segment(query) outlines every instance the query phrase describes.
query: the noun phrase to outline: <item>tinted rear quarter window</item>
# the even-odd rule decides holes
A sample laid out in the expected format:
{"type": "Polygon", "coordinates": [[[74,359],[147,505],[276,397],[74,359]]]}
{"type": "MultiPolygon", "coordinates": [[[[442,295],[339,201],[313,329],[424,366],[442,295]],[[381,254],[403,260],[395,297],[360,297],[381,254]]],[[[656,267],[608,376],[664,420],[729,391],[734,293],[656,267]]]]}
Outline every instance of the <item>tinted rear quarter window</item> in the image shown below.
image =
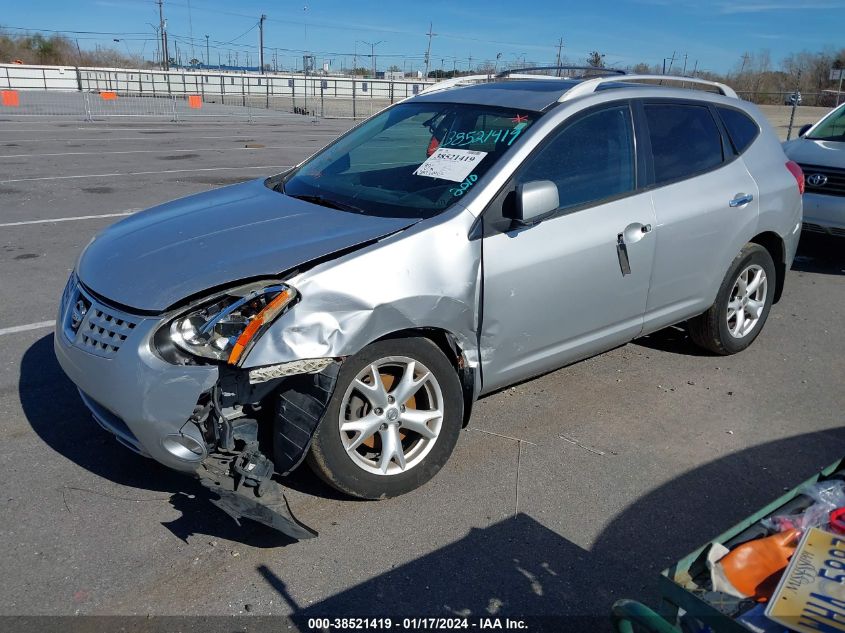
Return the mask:
{"type": "Polygon", "coordinates": [[[716,167],[722,163],[724,158],[720,131],[708,107],[688,104],[646,104],[644,108],[648,127],[654,162],[655,182],[659,185],[689,177],[716,167]]]}
{"type": "Polygon", "coordinates": [[[731,140],[737,153],[740,154],[746,150],[756,138],[759,133],[759,128],[756,122],[750,117],[744,113],[732,108],[717,107],[717,110],[727,130],[731,140]]]}

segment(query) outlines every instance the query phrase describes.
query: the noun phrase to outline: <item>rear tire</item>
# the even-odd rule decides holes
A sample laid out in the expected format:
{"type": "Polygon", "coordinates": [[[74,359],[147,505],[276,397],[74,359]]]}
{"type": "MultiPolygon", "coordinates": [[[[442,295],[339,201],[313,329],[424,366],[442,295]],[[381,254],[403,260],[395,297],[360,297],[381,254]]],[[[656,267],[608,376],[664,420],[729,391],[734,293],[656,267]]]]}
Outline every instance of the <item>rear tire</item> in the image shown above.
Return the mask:
{"type": "Polygon", "coordinates": [[[377,341],[345,361],[341,367],[335,389],[326,412],[315,433],[307,459],[309,466],[329,485],[349,495],[367,499],[386,498],[406,493],[422,485],[434,476],[447,461],[457,441],[463,421],[463,396],[457,372],[445,355],[433,342],[423,337],[377,341]]]}
{"type": "Polygon", "coordinates": [[[774,263],[768,251],[758,244],[748,243],[734,259],[725,277],[713,305],[704,313],[688,322],[690,338],[699,346],[720,355],[731,355],[746,349],[756,338],[764,326],[772,305],[776,286],[776,271],[774,263]]]}

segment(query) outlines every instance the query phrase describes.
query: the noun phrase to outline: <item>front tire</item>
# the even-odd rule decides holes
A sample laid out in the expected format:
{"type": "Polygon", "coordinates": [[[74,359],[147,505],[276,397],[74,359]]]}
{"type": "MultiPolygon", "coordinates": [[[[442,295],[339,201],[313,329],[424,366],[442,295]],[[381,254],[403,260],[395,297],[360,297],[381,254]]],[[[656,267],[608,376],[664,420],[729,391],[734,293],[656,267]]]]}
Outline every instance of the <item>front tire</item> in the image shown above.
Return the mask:
{"type": "Polygon", "coordinates": [[[359,498],[374,499],[400,495],[421,486],[437,473],[452,453],[462,425],[463,401],[461,386],[455,369],[440,349],[430,340],[422,338],[386,339],[372,344],[343,362],[329,406],[315,433],[307,460],[312,469],[326,482],[340,491],[359,498]]]}
{"type": "Polygon", "coordinates": [[[714,303],[707,311],[689,322],[689,335],[698,346],[720,355],[731,355],[746,349],[757,337],[765,324],[772,305],[776,286],[776,270],[769,252],[759,244],[749,243],[738,254],[727,273],[714,303]]]}

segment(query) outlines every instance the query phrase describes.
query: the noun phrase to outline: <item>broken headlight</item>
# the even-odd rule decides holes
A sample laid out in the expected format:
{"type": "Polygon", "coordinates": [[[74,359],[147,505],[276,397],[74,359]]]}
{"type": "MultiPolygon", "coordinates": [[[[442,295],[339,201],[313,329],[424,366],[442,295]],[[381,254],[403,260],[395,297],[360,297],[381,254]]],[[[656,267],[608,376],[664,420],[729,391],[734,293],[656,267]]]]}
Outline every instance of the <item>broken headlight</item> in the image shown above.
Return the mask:
{"type": "Polygon", "coordinates": [[[234,288],[194,308],[172,321],[169,326],[169,337],[173,344],[182,350],[200,357],[237,364],[254,342],[266,328],[297,296],[295,289],[280,283],[269,285],[265,282],[234,288]]]}

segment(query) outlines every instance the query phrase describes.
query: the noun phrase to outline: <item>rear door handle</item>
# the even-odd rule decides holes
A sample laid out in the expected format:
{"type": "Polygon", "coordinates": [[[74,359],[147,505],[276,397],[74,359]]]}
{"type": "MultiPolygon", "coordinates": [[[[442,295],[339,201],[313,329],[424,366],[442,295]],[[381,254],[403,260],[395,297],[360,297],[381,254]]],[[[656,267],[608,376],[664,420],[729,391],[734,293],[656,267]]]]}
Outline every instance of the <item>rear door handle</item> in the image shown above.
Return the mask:
{"type": "Polygon", "coordinates": [[[754,198],[753,194],[738,194],[729,202],[729,206],[733,208],[740,207],[746,205],[751,202],[754,198]]]}

